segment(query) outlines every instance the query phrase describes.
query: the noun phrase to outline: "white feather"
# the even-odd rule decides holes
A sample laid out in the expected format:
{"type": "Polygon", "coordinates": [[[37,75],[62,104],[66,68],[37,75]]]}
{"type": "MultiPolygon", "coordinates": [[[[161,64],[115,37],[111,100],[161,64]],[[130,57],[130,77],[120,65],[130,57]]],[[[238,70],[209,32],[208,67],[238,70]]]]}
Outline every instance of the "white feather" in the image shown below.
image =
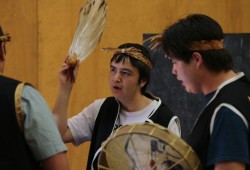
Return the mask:
{"type": "Polygon", "coordinates": [[[81,63],[96,47],[99,43],[103,34],[104,26],[106,19],[107,5],[105,1],[106,0],[87,0],[86,4],[81,9],[78,23],[77,28],[75,32],[74,37],[69,50],[69,57],[73,57],[74,53],[77,55],[77,59],[79,59],[81,63]]]}

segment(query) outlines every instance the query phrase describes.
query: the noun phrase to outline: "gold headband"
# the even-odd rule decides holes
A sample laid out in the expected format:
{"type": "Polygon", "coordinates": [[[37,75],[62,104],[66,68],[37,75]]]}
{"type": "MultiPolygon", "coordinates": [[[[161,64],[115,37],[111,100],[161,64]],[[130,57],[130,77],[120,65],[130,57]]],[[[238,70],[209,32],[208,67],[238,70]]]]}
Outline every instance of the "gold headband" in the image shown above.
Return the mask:
{"type": "Polygon", "coordinates": [[[11,38],[9,34],[4,34],[6,35],[0,36],[0,42],[5,42],[10,41],[11,38]]]}
{"type": "MultiPolygon", "coordinates": [[[[224,44],[224,40],[222,39],[220,40],[209,40],[193,41],[190,46],[190,50],[194,51],[205,50],[214,50],[223,49],[224,44]]],[[[150,41],[151,42],[150,47],[150,49],[154,51],[160,46],[162,39],[162,35],[160,34],[153,36],[146,39],[144,42],[150,41]]]]}
{"type": "Polygon", "coordinates": [[[220,40],[205,40],[197,41],[193,41],[190,46],[190,50],[194,51],[207,50],[214,50],[223,49],[223,44],[224,40],[222,39],[220,40]]]}
{"type": "Polygon", "coordinates": [[[153,68],[153,66],[150,60],[140,52],[142,51],[138,49],[133,47],[128,47],[130,48],[101,48],[104,50],[110,52],[110,51],[114,52],[114,55],[119,54],[126,54],[134,58],[139,60],[145,64],[151,69],[153,68]]]}

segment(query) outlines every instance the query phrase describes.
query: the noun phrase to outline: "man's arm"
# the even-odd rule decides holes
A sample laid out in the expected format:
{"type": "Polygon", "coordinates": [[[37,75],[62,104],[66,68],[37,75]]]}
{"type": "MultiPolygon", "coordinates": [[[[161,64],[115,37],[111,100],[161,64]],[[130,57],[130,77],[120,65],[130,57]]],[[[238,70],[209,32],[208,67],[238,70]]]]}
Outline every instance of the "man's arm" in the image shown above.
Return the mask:
{"type": "MultiPolygon", "coordinates": [[[[71,81],[71,78],[68,77],[69,73],[68,74],[69,68],[68,64],[64,63],[63,63],[61,68],[59,72],[59,80],[60,82],[59,89],[56,100],[54,105],[53,112],[55,118],[57,123],[58,128],[64,142],[68,143],[69,142],[73,142],[73,138],[71,133],[68,127],[67,126],[67,122],[68,114],[67,116],[68,107],[71,91],[73,87],[74,82],[71,81]]],[[[73,74],[76,79],[77,72],[79,67],[79,61],[77,61],[77,64],[74,69],[73,74]]]]}
{"type": "Polygon", "coordinates": [[[58,153],[58,154],[46,159],[42,161],[41,162],[42,170],[69,170],[69,168],[67,158],[66,152],[61,152],[63,153],[58,153]]]}

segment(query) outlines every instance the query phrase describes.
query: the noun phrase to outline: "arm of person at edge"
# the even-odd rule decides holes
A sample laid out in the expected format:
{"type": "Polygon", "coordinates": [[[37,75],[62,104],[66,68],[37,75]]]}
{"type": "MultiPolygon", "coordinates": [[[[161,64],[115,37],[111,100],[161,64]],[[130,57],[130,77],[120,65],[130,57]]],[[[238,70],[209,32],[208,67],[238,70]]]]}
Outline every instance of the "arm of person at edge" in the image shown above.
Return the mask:
{"type": "Polygon", "coordinates": [[[67,161],[67,156],[65,152],[63,152],[48,158],[42,161],[41,160],[42,170],[69,170],[69,167],[67,161]]]}
{"type": "MultiPolygon", "coordinates": [[[[58,128],[62,138],[65,143],[69,143],[74,141],[73,137],[67,125],[67,117],[68,107],[71,91],[73,87],[74,82],[71,81],[71,78],[68,77],[68,73],[69,65],[64,62],[61,67],[58,74],[60,85],[59,84],[59,89],[55,103],[53,110],[53,113],[57,123],[58,128]]],[[[77,60],[77,63],[73,71],[74,78],[76,79],[79,67],[79,60],[77,60]]]]}
{"type": "Polygon", "coordinates": [[[67,149],[62,140],[55,123],[50,109],[49,107],[41,95],[37,90],[30,86],[25,85],[22,94],[22,111],[25,116],[24,127],[24,135],[27,142],[33,154],[35,160],[39,161],[41,166],[42,170],[69,170],[68,162],[66,153],[67,149]]]}
{"type": "MultiPolygon", "coordinates": [[[[246,167],[245,163],[233,161],[223,161],[216,163],[214,166],[214,170],[245,170],[246,168],[246,167]]],[[[229,115],[230,114],[225,112],[223,115],[225,115],[226,114],[228,118],[229,115]]],[[[230,111],[231,113],[232,114],[237,117],[239,116],[235,115],[236,114],[230,111]]],[[[241,124],[244,124],[241,118],[240,122],[241,120],[241,124]]],[[[238,118],[234,118],[235,121],[238,118]]],[[[225,123],[226,122],[222,123],[225,124],[225,123]]],[[[246,125],[241,125],[244,126],[246,125]]],[[[230,123],[232,123],[231,121],[230,123]]],[[[234,128],[233,126],[232,128],[234,128]]],[[[230,133],[229,131],[228,133],[230,133]]]]}

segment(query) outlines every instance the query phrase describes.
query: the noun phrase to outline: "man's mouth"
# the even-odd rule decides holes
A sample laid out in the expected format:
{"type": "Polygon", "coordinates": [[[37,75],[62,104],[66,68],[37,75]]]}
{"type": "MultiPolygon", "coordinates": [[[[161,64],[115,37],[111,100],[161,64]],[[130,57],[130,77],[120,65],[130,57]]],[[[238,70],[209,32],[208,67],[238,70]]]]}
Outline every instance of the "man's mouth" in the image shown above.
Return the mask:
{"type": "Polygon", "coordinates": [[[113,86],[113,88],[117,90],[122,89],[118,86],[113,86]]]}

